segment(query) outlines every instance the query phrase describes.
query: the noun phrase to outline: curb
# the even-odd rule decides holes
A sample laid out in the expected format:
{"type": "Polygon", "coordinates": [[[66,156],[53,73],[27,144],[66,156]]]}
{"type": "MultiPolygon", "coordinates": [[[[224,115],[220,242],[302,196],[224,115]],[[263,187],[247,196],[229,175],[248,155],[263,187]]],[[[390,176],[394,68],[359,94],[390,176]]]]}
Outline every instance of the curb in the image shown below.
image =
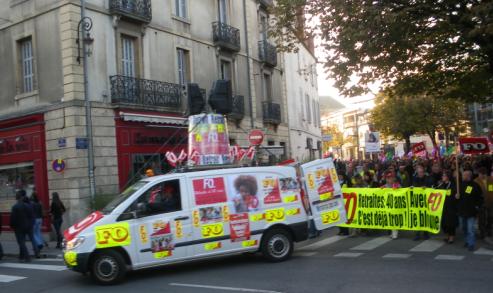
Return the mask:
{"type": "MultiPolygon", "coordinates": [[[[58,254],[52,253],[41,253],[41,258],[39,258],[40,260],[47,259],[58,259],[63,260],[63,255],[62,253],[58,254]]],[[[7,256],[7,258],[12,258],[17,259],[19,255],[19,254],[8,253],[4,253],[3,258],[4,260],[7,256]]],[[[31,255],[32,260],[33,259],[38,259],[34,257],[36,256],[31,255]]]]}

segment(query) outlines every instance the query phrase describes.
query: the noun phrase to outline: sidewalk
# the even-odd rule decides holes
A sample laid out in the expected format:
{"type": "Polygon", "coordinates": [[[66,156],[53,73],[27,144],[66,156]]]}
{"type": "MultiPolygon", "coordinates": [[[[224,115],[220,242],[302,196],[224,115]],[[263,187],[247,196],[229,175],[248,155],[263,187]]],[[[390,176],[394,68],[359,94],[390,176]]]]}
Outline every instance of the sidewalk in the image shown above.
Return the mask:
{"type": "MultiPolygon", "coordinates": [[[[16,241],[10,240],[5,240],[1,239],[0,242],[3,248],[4,255],[4,259],[7,258],[11,259],[13,258],[17,258],[19,254],[19,249],[16,241]]],[[[42,258],[62,258],[62,250],[56,248],[56,242],[48,242],[48,247],[44,247],[41,251],[42,258]]],[[[32,245],[30,241],[26,241],[26,245],[29,252],[34,258],[33,253],[32,245]]]]}

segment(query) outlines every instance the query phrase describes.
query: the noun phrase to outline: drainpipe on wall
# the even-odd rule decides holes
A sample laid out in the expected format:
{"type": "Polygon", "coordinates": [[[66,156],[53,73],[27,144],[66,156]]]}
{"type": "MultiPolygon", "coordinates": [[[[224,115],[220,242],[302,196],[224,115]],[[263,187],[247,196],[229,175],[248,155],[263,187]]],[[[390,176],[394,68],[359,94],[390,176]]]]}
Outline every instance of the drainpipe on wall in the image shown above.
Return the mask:
{"type": "MultiPolygon", "coordinates": [[[[86,132],[88,144],[88,175],[90,192],[91,200],[91,206],[94,210],[95,198],[95,188],[94,165],[94,160],[92,127],[91,108],[89,97],[88,77],[87,73],[88,71],[87,60],[88,56],[85,42],[81,40],[82,44],[83,56],[82,60],[83,64],[83,70],[84,92],[86,124],[86,132]]],[[[81,0],[81,19],[84,19],[85,15],[85,0],[81,0]]]]}
{"type": "Polygon", "coordinates": [[[245,45],[247,61],[247,71],[248,79],[247,77],[248,87],[248,92],[251,121],[251,129],[254,129],[255,127],[253,111],[253,106],[251,84],[251,76],[250,59],[248,32],[247,17],[246,10],[247,12],[246,0],[243,0],[243,15],[244,19],[245,41],[245,45]]]}

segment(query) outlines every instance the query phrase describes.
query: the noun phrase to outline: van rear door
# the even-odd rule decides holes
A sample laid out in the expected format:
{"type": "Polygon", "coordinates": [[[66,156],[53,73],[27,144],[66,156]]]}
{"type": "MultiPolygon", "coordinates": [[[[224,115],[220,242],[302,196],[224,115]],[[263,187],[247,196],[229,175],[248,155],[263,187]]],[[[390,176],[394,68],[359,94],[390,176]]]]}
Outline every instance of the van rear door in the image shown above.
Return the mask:
{"type": "Polygon", "coordinates": [[[340,224],[346,222],[346,214],[341,187],[339,183],[337,173],[331,157],[326,159],[317,160],[301,165],[301,169],[304,182],[303,186],[308,199],[315,226],[317,230],[323,230],[340,224]]]}

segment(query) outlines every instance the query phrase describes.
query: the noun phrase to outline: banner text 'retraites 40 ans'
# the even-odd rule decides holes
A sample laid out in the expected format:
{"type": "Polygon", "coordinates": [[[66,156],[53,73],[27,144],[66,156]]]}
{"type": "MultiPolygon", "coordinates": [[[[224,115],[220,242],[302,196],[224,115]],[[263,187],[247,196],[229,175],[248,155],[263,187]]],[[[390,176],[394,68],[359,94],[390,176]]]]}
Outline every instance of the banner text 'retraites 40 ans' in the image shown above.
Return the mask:
{"type": "Polygon", "coordinates": [[[348,221],[342,226],[352,228],[403,230],[426,231],[437,234],[440,230],[441,219],[445,198],[448,194],[448,190],[440,190],[428,188],[343,188],[343,192],[348,221]]]}

